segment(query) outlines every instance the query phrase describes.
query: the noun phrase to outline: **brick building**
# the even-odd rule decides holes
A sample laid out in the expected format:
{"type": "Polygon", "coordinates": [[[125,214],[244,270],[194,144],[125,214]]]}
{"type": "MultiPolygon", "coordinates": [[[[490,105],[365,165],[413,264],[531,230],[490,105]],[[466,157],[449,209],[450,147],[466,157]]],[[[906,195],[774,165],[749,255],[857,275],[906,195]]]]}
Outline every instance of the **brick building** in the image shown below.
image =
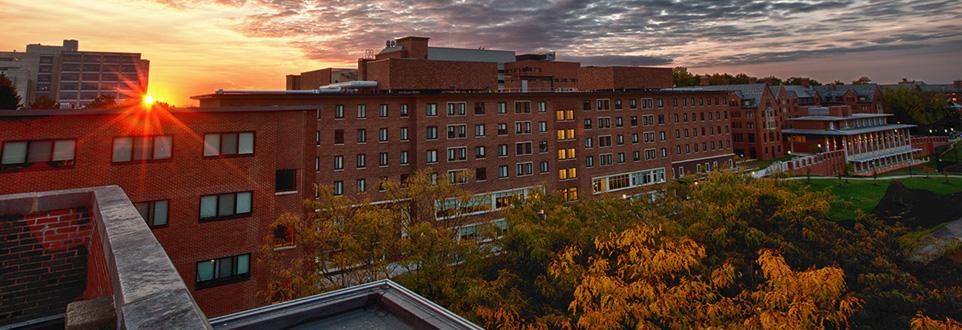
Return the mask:
{"type": "MultiPolygon", "coordinates": [[[[282,212],[302,212],[302,200],[314,198],[313,184],[330,185],[336,194],[379,201],[387,197],[377,189],[382,178],[401,179],[425,168],[477,195],[476,219],[506,225],[494,212],[505,207],[502,196],[523,197],[536,190],[562,194],[572,200],[607,193],[625,197],[646,195],[668,180],[733,166],[732,129],[727,91],[657,90],[657,81],[670,80],[670,70],[651,70],[668,76],[624,83],[607,78],[593,87],[599,91],[498,92],[499,63],[489,61],[431,60],[426,38],[403,38],[380,58],[361,60],[360,79],[379,79],[306,90],[270,91],[222,91],[197,97],[199,108],[13,112],[0,114],[0,194],[27,192],[114,184],[120,186],[137,206],[202,309],[211,317],[264,304],[256,295],[268,282],[266,266],[257,262],[262,240],[275,234],[266,229],[282,212]]],[[[565,74],[574,77],[573,65],[545,60],[537,65],[567,67],[565,74]]],[[[473,223],[458,229],[465,236],[471,236],[473,223]]],[[[297,253],[295,246],[281,253],[297,253]]]]}
{"type": "MultiPolygon", "coordinates": [[[[784,90],[760,83],[758,84],[730,85],[721,85],[677,88],[673,90],[690,91],[726,91],[730,92],[728,99],[732,128],[732,138],[734,146],[734,153],[742,157],[757,159],[772,159],[785,154],[783,149],[781,129],[788,109],[780,104],[779,96],[784,90]]],[[[700,100],[689,100],[681,99],[682,103],[686,106],[691,102],[700,102],[700,100]]]]}

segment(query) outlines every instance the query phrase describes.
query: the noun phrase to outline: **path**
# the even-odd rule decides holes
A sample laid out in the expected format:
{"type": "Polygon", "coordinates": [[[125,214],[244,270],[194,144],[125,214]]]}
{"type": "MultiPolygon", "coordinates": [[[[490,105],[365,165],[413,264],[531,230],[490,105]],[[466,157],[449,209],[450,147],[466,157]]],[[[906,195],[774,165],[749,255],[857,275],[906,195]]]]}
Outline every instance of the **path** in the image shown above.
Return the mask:
{"type": "Polygon", "coordinates": [[[926,243],[915,249],[908,257],[909,261],[922,262],[928,262],[940,257],[945,253],[952,249],[962,246],[962,217],[960,219],[950,222],[920,240],[926,243]]]}
{"type": "MultiPolygon", "coordinates": [[[[863,181],[886,180],[893,180],[911,178],[927,178],[931,179],[952,178],[962,178],[962,175],[940,175],[910,175],[888,176],[875,178],[871,177],[842,177],[843,180],[863,181]]],[[[779,180],[809,180],[807,179],[816,180],[837,180],[840,178],[833,176],[811,176],[813,177],[795,176],[797,177],[779,178],[779,180]]]]}

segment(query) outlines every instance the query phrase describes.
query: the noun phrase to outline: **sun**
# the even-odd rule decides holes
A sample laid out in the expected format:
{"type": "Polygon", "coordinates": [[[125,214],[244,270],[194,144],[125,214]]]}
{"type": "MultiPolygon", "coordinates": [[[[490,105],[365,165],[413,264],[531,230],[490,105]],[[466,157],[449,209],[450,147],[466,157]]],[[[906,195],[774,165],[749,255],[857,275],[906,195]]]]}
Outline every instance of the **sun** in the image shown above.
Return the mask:
{"type": "Polygon", "coordinates": [[[143,102],[144,104],[149,106],[154,104],[155,103],[155,99],[151,96],[148,95],[143,98],[143,102]]]}

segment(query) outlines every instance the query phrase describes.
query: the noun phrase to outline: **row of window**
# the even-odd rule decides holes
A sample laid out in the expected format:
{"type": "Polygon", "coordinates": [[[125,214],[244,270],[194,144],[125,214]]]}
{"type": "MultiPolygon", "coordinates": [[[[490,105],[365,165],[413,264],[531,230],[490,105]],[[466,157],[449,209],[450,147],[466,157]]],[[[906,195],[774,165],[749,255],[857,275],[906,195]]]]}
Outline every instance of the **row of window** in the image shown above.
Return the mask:
{"type": "Polygon", "coordinates": [[[642,186],[666,182],[664,167],[656,169],[645,170],[593,178],[592,181],[592,192],[596,194],[640,187],[642,186]]]}
{"type": "MultiPolygon", "coordinates": [[[[451,184],[467,184],[472,177],[472,172],[468,169],[448,170],[448,179],[451,184]]],[[[534,162],[520,162],[515,164],[514,176],[519,177],[523,177],[535,174],[534,167],[534,162]]],[[[488,179],[487,172],[487,168],[483,167],[474,168],[473,179],[477,182],[482,182],[488,179]]],[[[497,168],[497,179],[505,179],[511,177],[511,167],[508,165],[499,165],[497,168]]],[[[364,178],[355,179],[355,192],[360,193],[368,192],[368,180],[364,178]]],[[[333,195],[341,195],[345,194],[345,183],[342,179],[333,182],[333,195]]],[[[550,170],[548,161],[540,161],[538,165],[538,174],[548,173],[550,170]]],[[[383,184],[387,177],[382,177],[378,182],[378,192],[385,192],[383,184]]],[[[575,175],[575,168],[570,168],[571,175],[575,175]]],[[[432,181],[436,180],[436,174],[433,174],[432,181]]]]}
{"type": "MultiPolygon", "coordinates": [[[[622,152],[616,153],[598,154],[599,164],[601,166],[606,166],[613,165],[617,162],[618,165],[627,162],[626,153],[622,152]]],[[[668,158],[668,148],[662,148],[658,149],[644,149],[644,160],[654,160],[658,158],[659,150],[660,150],[660,158],[668,158]]],[[[590,155],[585,158],[585,166],[591,168],[595,166],[595,157],[590,155]]],[[[642,161],[642,151],[636,151],[638,150],[632,152],[632,161],[642,161]]]]}
{"type": "MultiPolygon", "coordinates": [[[[463,116],[467,115],[467,102],[446,102],[446,112],[447,116],[463,116]]],[[[532,110],[531,101],[514,101],[514,112],[519,114],[524,113],[531,113],[532,110]]],[[[427,103],[425,106],[425,115],[429,117],[438,116],[438,103],[427,103]]],[[[367,104],[356,104],[356,118],[360,119],[364,119],[368,118],[367,109],[367,104]]],[[[390,115],[390,109],[388,104],[380,104],[378,107],[378,117],[387,119],[390,115]]],[[[334,110],[334,115],[335,119],[343,119],[345,116],[345,106],[342,104],[336,104],[334,110]]],[[[486,114],[485,102],[474,102],[474,115],[480,115],[486,114]]],[[[508,111],[508,102],[499,101],[496,108],[498,114],[506,114],[508,111]]],[[[399,105],[399,117],[409,117],[409,107],[406,103],[399,105]]],[[[545,112],[547,109],[547,104],[543,101],[539,101],[536,108],[538,112],[545,112]]],[[[320,110],[317,110],[317,118],[321,119],[320,110]]]]}
{"type": "MultiPolygon", "coordinates": [[[[42,164],[48,167],[58,167],[74,165],[77,140],[71,139],[54,140],[8,141],[3,143],[2,152],[0,159],[0,168],[5,169],[30,167],[36,164],[42,164]]],[[[116,163],[138,162],[169,159],[172,157],[173,137],[169,135],[152,136],[118,137],[113,139],[111,162],[116,163]]],[[[252,155],[254,151],[254,132],[240,132],[238,133],[226,133],[204,134],[203,156],[207,157],[245,155],[252,155]]]]}

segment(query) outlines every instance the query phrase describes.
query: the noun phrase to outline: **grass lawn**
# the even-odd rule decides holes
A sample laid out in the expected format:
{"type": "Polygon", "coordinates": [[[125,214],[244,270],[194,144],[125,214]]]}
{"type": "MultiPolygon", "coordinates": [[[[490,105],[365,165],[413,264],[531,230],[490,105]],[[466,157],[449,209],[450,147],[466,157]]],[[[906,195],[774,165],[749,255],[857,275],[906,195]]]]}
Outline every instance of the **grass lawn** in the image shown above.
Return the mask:
{"type": "Polygon", "coordinates": [[[958,163],[962,157],[962,145],[962,141],[955,142],[954,149],[950,151],[943,155],[942,160],[947,162],[958,163]]]}
{"type": "MultiPolygon", "coordinates": [[[[799,180],[798,189],[808,189],[818,191],[830,191],[837,198],[831,205],[829,216],[833,220],[855,219],[856,210],[861,210],[866,213],[871,212],[883,197],[891,181],[887,180],[869,180],[865,181],[847,180],[834,180],[799,180]]],[[[928,190],[940,194],[949,194],[962,191],[962,179],[949,178],[947,183],[942,177],[933,176],[932,178],[916,178],[899,180],[908,188],[928,190]]]]}
{"type": "Polygon", "coordinates": [[[774,159],[768,160],[752,160],[745,163],[746,167],[748,168],[763,169],[769,166],[776,161],[784,161],[789,160],[792,158],[790,155],[786,155],[774,159]]]}

